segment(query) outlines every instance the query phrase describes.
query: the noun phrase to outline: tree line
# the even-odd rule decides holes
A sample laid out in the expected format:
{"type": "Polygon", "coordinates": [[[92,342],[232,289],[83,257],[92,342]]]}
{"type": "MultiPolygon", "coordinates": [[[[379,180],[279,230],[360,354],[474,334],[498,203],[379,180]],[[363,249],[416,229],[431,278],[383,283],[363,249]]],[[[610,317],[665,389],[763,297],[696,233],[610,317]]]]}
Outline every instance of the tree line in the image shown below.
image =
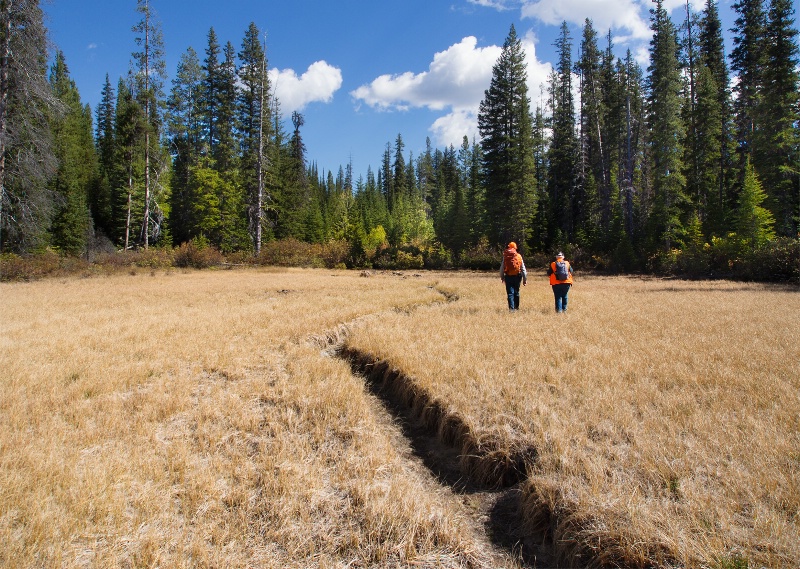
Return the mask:
{"type": "Polygon", "coordinates": [[[239,46],[221,42],[211,27],[202,55],[189,46],[168,86],[161,27],[148,0],[137,0],[138,22],[132,28],[135,48],[129,73],[114,82],[107,76],[95,113],[81,99],[62,51],[48,65],[46,32],[38,0],[0,1],[0,251],[20,254],[49,248],[72,256],[96,249],[166,247],[189,243],[229,253],[260,254],[263,243],[290,238],[308,243],[346,243],[349,265],[391,264],[412,257],[432,266],[473,266],[513,239],[529,254],[566,250],[588,263],[625,270],[706,271],[755,252],[796,255],[800,215],[800,85],[797,35],[792,0],[740,0],[734,4],[733,51],[726,57],[717,3],[711,0],[697,13],[687,4],[683,20],[673,21],[660,0],[651,9],[650,65],[644,70],[629,52],[616,58],[610,30],[603,39],[587,18],[577,43],[564,22],[555,45],[558,59],[535,108],[528,92],[525,55],[512,25],[478,111],[479,140],[464,138],[460,147],[434,148],[429,138],[419,157],[407,152],[401,134],[385,145],[379,166],[356,177],[351,163],[325,173],[308,159],[302,137],[303,115],[294,111],[288,128],[269,79],[266,42],[255,24],[250,24],[239,46]]]}

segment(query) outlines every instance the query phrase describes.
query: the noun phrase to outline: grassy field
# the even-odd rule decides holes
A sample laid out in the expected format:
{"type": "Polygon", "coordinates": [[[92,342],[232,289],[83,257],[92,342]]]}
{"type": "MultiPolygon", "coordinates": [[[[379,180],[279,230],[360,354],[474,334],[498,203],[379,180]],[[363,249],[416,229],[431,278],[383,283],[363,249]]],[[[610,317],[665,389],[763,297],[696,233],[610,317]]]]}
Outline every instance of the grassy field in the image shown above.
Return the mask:
{"type": "Polygon", "coordinates": [[[572,289],[569,314],[555,315],[550,288],[534,279],[522,292],[521,311],[509,315],[502,310],[503,292],[498,279],[455,276],[445,284],[459,295],[458,302],[421,308],[409,314],[397,313],[353,331],[348,340],[349,349],[402,371],[399,390],[408,389],[427,407],[440,407],[438,428],[461,445],[464,465],[489,477],[503,456],[536,455],[528,464],[520,506],[528,535],[540,533],[555,546],[560,563],[616,566],[759,567],[800,567],[800,291],[726,282],[709,283],[613,278],[580,279],[572,289]]]}
{"type": "Polygon", "coordinates": [[[598,278],[581,279],[571,292],[570,314],[555,315],[546,279],[531,278],[518,313],[506,311],[503,287],[495,275],[386,273],[366,276],[343,270],[141,271],[109,277],[56,279],[0,285],[0,567],[516,567],[526,563],[493,548],[452,490],[437,483],[413,455],[399,425],[370,392],[379,381],[447,443],[458,446],[464,475],[486,486],[514,486],[521,529],[528,541],[546,542],[562,565],[797,567],[800,554],[800,294],[796,291],[741,284],[598,278]],[[352,362],[333,357],[336,348],[352,362]],[[372,379],[352,373],[351,365],[372,379]]]}

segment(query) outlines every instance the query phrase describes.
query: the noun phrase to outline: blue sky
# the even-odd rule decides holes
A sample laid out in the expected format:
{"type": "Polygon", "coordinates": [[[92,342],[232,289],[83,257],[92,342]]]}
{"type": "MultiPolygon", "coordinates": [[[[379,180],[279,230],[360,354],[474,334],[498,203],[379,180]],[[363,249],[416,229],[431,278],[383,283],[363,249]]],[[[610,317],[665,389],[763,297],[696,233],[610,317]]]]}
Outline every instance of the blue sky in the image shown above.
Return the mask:
{"type": "MultiPolygon", "coordinates": [[[[315,161],[321,170],[335,172],[352,160],[356,179],[371,166],[376,172],[386,145],[402,135],[406,154],[420,155],[429,136],[434,147],[459,146],[464,135],[477,136],[476,111],[491,78],[491,70],[512,23],[525,44],[531,98],[535,106],[555,58],[553,43],[563,20],[570,24],[576,59],[584,19],[589,17],[602,38],[611,30],[616,52],[621,57],[629,47],[646,69],[649,34],[649,0],[411,0],[388,2],[380,0],[193,0],[149,0],[163,31],[169,79],[164,90],[169,91],[179,57],[191,46],[203,60],[209,29],[213,27],[222,46],[229,40],[237,51],[251,21],[266,34],[268,61],[272,80],[281,102],[287,131],[292,129],[288,118],[295,109],[304,114],[305,124],[301,131],[310,161],[315,161]]],[[[128,72],[135,45],[132,27],[139,19],[135,0],[52,0],[43,4],[52,41],[65,55],[67,64],[85,103],[95,109],[107,73],[113,85],[128,72]]],[[[719,0],[719,10],[726,30],[732,26],[731,0],[719,0]]],[[[684,17],[685,0],[665,0],[676,21],[684,17]]]]}

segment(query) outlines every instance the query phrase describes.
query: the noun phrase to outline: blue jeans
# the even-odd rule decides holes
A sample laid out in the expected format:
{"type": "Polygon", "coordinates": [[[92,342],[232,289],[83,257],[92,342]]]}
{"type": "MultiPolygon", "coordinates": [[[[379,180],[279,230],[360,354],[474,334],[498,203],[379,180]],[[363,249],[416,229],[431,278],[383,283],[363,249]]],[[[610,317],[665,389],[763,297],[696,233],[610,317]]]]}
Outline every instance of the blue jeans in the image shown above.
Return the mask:
{"type": "Polygon", "coordinates": [[[568,293],[571,287],[571,284],[556,284],[552,286],[555,299],[555,308],[556,312],[561,312],[567,310],[568,297],[568,293]]]}
{"type": "Polygon", "coordinates": [[[504,277],[506,290],[508,298],[508,306],[510,310],[514,310],[519,309],[520,297],[520,289],[522,281],[522,274],[513,276],[507,275],[504,277]]]}

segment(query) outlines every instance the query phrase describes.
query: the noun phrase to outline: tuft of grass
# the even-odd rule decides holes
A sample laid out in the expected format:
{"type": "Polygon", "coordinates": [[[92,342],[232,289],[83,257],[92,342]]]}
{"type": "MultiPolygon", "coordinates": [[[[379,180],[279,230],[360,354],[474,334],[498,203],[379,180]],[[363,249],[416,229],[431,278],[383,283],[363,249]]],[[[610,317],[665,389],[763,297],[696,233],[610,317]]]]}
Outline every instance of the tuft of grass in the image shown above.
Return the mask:
{"type": "Polygon", "coordinates": [[[717,560],[713,565],[714,569],[749,569],[749,563],[746,557],[744,557],[739,554],[734,554],[732,555],[723,557],[717,560]]]}

